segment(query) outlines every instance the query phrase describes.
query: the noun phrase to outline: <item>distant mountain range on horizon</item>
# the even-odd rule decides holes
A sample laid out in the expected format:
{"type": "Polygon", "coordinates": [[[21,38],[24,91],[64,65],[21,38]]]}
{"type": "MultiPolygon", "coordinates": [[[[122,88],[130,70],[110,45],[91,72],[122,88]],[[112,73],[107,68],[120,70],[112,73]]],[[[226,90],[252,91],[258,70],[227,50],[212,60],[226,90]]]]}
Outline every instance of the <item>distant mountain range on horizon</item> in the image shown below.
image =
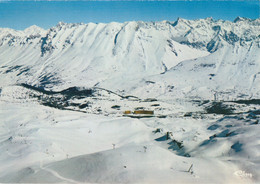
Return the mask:
{"type": "Polygon", "coordinates": [[[34,26],[29,27],[23,31],[19,31],[7,28],[0,28],[0,87],[21,83],[26,83],[32,85],[54,90],[61,90],[73,86],[81,86],[86,87],[99,86],[114,91],[141,96],[149,96],[182,97],[211,98],[216,91],[222,94],[223,98],[230,95],[235,98],[255,98],[260,96],[259,84],[260,78],[259,74],[260,61],[259,57],[260,43],[260,19],[252,19],[237,17],[234,21],[214,20],[210,18],[194,20],[188,20],[180,18],[172,22],[168,21],[154,22],[133,21],[122,23],[112,22],[107,24],[101,23],[97,24],[93,23],[59,23],[55,26],[47,30],[34,26]]]}

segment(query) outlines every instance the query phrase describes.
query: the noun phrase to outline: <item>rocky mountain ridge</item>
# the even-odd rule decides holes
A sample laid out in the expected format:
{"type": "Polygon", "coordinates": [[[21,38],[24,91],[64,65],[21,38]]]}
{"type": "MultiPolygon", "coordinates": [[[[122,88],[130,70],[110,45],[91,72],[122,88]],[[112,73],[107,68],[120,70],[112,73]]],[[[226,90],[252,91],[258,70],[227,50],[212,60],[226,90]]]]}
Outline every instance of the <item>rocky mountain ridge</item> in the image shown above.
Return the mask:
{"type": "MultiPolygon", "coordinates": [[[[260,40],[259,32],[260,28],[260,19],[253,20],[239,17],[234,22],[219,20],[215,20],[211,18],[195,20],[186,20],[180,18],[174,22],[165,21],[159,22],[132,22],[118,23],[114,22],[106,24],[101,23],[97,24],[92,23],[84,24],[59,23],[47,31],[35,26],[20,31],[4,28],[0,28],[0,55],[1,61],[0,66],[1,77],[6,78],[0,82],[2,86],[19,83],[24,83],[45,88],[60,90],[73,86],[94,86],[105,87],[111,90],[118,91],[134,92],[134,88],[139,88],[138,81],[146,80],[145,78],[156,75],[159,81],[164,73],[172,73],[188,62],[192,62],[193,72],[200,66],[212,66],[216,69],[217,63],[206,63],[196,64],[197,60],[217,61],[225,65],[229,63],[232,68],[232,73],[241,73],[240,79],[250,78],[249,84],[258,81],[259,56],[260,40]],[[249,67],[253,66],[252,70],[245,72],[237,71],[249,67]]],[[[181,78],[185,74],[186,81],[191,81],[195,78],[183,67],[176,78],[181,78]]],[[[222,91],[226,89],[221,89],[223,78],[219,78],[219,82],[215,82],[211,90],[222,91]]],[[[190,86],[191,89],[200,88],[196,84],[203,83],[206,87],[205,76],[196,78],[201,78],[199,82],[190,86]]],[[[240,83],[235,79],[230,83],[236,83],[230,87],[240,89],[240,83]]],[[[221,70],[217,66],[217,71],[226,73],[229,69],[225,66],[221,70]]],[[[182,93],[187,90],[185,86],[180,89],[182,93]]],[[[208,74],[216,75],[216,70],[208,74]]],[[[242,87],[247,90],[247,85],[242,87]]],[[[187,83],[183,81],[176,81],[182,83],[187,83]]],[[[206,71],[210,68],[204,67],[206,71]]],[[[171,84],[177,87],[178,84],[171,84]]],[[[248,88],[252,88],[253,83],[248,88]]],[[[258,88],[253,93],[257,92],[258,88]]]]}

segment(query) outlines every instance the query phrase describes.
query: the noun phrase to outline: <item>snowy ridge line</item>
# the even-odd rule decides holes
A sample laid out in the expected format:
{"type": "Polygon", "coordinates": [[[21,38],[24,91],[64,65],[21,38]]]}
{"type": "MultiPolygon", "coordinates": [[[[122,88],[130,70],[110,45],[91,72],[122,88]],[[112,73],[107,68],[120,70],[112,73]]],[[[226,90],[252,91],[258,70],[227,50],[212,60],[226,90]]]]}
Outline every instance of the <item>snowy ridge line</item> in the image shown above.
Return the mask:
{"type": "MultiPolygon", "coordinates": [[[[114,38],[114,45],[117,41],[117,38],[120,33],[125,27],[125,26],[134,22],[138,24],[138,26],[143,27],[149,27],[154,26],[160,29],[160,27],[165,26],[164,29],[170,26],[177,29],[183,38],[187,38],[187,40],[176,37],[175,41],[186,44],[196,46],[195,44],[201,39],[204,39],[205,35],[200,35],[203,37],[197,38],[195,34],[200,34],[208,30],[208,35],[213,39],[220,33],[224,40],[227,39],[236,39],[237,34],[239,38],[244,38],[245,36],[248,42],[248,36],[252,38],[249,39],[256,39],[259,34],[252,29],[249,33],[247,29],[250,29],[250,27],[246,28],[245,25],[250,26],[260,26],[260,18],[256,19],[252,19],[240,17],[237,17],[233,22],[229,21],[221,20],[214,20],[210,18],[191,20],[180,18],[173,22],[167,21],[168,20],[162,21],[151,22],[137,21],[130,21],[122,23],[117,22],[105,23],[107,24],[101,23],[68,23],[60,22],[55,26],[47,30],[47,36],[52,32],[56,30],[67,29],[75,27],[83,26],[96,25],[105,25],[105,27],[109,27],[111,25],[115,24],[121,26],[114,38]],[[235,27],[239,27],[243,22],[243,29],[239,30],[235,27]],[[191,38],[195,39],[191,43],[191,38]],[[246,31],[246,35],[242,33],[246,31]],[[214,34],[211,33],[213,29],[214,34]],[[230,31],[231,35],[228,35],[229,33],[230,31]],[[206,25],[209,24],[210,26],[206,25]]],[[[25,29],[24,31],[18,31],[13,29],[7,28],[0,28],[0,36],[1,38],[1,33],[5,35],[11,34],[22,37],[31,33],[33,35],[38,34],[45,35],[46,31],[39,27],[34,25],[25,29]]],[[[177,31],[173,29],[174,33],[177,31]]]]}
{"type": "Polygon", "coordinates": [[[134,22],[99,24],[69,24],[60,22],[54,27],[46,31],[34,26],[22,31],[18,31],[7,29],[0,29],[0,86],[2,87],[19,83],[31,84],[33,86],[39,86],[52,91],[61,91],[76,86],[96,87],[114,92],[124,97],[119,92],[143,99],[158,97],[176,98],[189,97],[201,97],[205,99],[212,99],[217,88],[219,96],[223,99],[228,100],[230,94],[236,98],[241,96],[245,99],[253,98],[257,99],[260,94],[257,84],[260,79],[258,68],[259,67],[260,31],[260,19],[252,20],[239,17],[234,22],[219,20],[215,20],[211,18],[195,20],[178,19],[174,22],[165,21],[157,22],[134,22]],[[144,81],[155,81],[150,83],[144,81]],[[228,79],[225,83],[223,79],[228,79]]]}

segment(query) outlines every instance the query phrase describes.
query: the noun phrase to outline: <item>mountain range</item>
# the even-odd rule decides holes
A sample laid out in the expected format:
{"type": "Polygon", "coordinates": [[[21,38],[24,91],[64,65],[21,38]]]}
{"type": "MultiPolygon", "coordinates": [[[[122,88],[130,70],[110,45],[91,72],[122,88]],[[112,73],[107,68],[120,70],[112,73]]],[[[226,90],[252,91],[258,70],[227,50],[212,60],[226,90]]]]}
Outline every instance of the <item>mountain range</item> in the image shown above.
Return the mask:
{"type": "Polygon", "coordinates": [[[20,83],[24,83],[50,90],[62,90],[72,86],[85,87],[100,87],[124,94],[128,94],[145,97],[180,98],[186,97],[212,99],[217,92],[220,99],[237,98],[260,98],[260,19],[254,20],[238,17],[233,22],[220,20],[214,20],[210,18],[195,20],[188,20],[180,18],[174,22],[165,21],[159,22],[131,22],[119,23],[113,22],[106,24],[100,23],[76,24],[59,22],[56,26],[46,30],[36,26],[32,26],[22,31],[5,28],[0,28],[0,87],[20,83]]]}

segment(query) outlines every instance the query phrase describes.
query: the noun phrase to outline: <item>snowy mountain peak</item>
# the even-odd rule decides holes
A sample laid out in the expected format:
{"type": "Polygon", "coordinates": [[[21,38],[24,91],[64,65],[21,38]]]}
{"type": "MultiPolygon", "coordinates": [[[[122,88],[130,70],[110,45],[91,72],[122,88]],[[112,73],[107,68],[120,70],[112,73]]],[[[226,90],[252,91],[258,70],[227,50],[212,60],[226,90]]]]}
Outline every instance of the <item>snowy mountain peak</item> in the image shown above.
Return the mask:
{"type": "Polygon", "coordinates": [[[47,31],[43,29],[42,28],[35,25],[31,26],[27,28],[23,31],[26,35],[38,35],[36,34],[44,35],[47,31]]]}
{"type": "MultiPolygon", "coordinates": [[[[93,31],[106,31],[106,34],[114,38],[113,42],[116,41],[120,33],[124,32],[128,32],[128,34],[137,33],[141,29],[144,34],[148,35],[153,31],[159,31],[171,39],[182,44],[184,44],[194,48],[211,52],[215,52],[219,48],[226,44],[230,44],[234,45],[236,43],[240,44],[241,46],[250,45],[252,40],[256,40],[258,36],[259,31],[260,19],[252,20],[239,17],[233,23],[229,21],[223,21],[221,20],[215,21],[211,18],[192,20],[187,20],[179,17],[175,22],[172,23],[168,21],[157,22],[129,21],[131,22],[119,23],[113,22],[108,24],[98,23],[100,24],[90,23],[86,24],[80,23],[68,23],[60,22],[55,26],[46,31],[36,26],[32,26],[24,30],[23,32],[9,29],[0,29],[0,38],[11,39],[13,43],[15,40],[10,37],[5,37],[8,35],[14,35],[16,42],[29,35],[41,35],[42,38],[47,37],[51,39],[57,34],[63,37],[66,35],[71,35],[72,33],[82,29],[82,33],[93,28],[93,31]]],[[[59,46],[53,44],[56,43],[52,40],[52,48],[58,48],[59,46]]],[[[68,44],[68,42],[72,43],[71,38],[64,38],[68,44]]]]}
{"type": "Polygon", "coordinates": [[[57,25],[55,26],[60,27],[61,27],[67,23],[61,21],[60,22],[59,21],[57,25]]]}
{"type": "MultiPolygon", "coordinates": [[[[108,24],[100,23],[99,24],[91,23],[86,24],[80,23],[60,23],[46,31],[36,26],[32,26],[24,31],[19,31],[8,29],[0,29],[0,47],[2,72],[10,75],[10,83],[14,83],[21,82],[49,88],[62,88],[70,87],[71,83],[75,86],[90,86],[99,85],[103,87],[133,91],[130,82],[147,76],[165,74],[175,69],[179,69],[187,62],[195,63],[201,61],[201,65],[189,65],[189,70],[194,71],[199,70],[200,67],[205,66],[214,70],[209,74],[221,73],[221,66],[228,62],[228,65],[237,66],[238,69],[248,61],[251,66],[258,66],[257,52],[260,47],[259,28],[259,20],[234,22],[220,20],[216,21],[211,18],[194,20],[188,20],[180,18],[174,22],[165,21],[159,22],[153,22],[133,21],[122,23],[113,22],[108,24]],[[207,56],[211,56],[209,60],[205,61],[200,58],[207,58],[207,56]],[[252,58],[247,55],[254,54],[252,58]],[[121,82],[116,79],[123,78],[121,82]],[[123,82],[124,80],[128,80],[127,84],[123,82]],[[18,75],[18,78],[11,75],[18,75]],[[14,64],[15,69],[11,68],[14,64]],[[11,67],[6,70],[5,67],[11,67]]],[[[253,84],[257,82],[259,76],[252,67],[244,66],[250,69],[246,75],[252,80],[249,83],[252,89],[253,84]],[[251,70],[254,71],[250,76],[251,70]]],[[[235,74],[237,69],[232,70],[235,74]]]]}
{"type": "Polygon", "coordinates": [[[211,21],[211,22],[214,21],[212,17],[208,17],[204,20],[211,21]]]}
{"type": "Polygon", "coordinates": [[[250,21],[250,19],[243,17],[238,16],[234,21],[234,23],[240,22],[243,21],[250,21]]]}

